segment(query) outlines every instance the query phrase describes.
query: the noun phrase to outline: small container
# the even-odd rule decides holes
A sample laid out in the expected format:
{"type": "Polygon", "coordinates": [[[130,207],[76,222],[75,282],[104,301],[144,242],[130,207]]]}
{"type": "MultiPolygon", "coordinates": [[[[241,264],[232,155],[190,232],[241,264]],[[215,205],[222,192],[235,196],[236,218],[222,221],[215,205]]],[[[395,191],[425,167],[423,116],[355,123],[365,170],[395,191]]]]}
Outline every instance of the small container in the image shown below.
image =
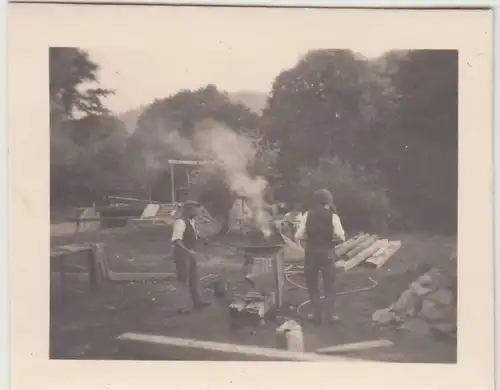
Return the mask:
{"type": "Polygon", "coordinates": [[[301,325],[296,322],[292,320],[288,320],[276,329],[276,339],[278,348],[290,351],[297,352],[304,352],[304,348],[303,331],[301,325]]]}

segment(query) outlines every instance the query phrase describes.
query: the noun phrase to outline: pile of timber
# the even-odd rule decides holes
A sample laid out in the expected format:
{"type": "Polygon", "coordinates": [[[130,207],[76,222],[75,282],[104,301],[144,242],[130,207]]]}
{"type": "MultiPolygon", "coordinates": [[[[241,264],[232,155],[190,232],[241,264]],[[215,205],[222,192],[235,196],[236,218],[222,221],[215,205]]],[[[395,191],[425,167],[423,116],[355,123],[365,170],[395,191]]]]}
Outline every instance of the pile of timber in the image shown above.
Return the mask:
{"type": "Polygon", "coordinates": [[[341,259],[340,263],[345,272],[359,265],[375,268],[380,268],[400,249],[402,245],[401,241],[390,241],[387,239],[381,239],[375,235],[361,233],[356,236],[343,243],[340,244],[335,247],[335,252],[341,259]]]}

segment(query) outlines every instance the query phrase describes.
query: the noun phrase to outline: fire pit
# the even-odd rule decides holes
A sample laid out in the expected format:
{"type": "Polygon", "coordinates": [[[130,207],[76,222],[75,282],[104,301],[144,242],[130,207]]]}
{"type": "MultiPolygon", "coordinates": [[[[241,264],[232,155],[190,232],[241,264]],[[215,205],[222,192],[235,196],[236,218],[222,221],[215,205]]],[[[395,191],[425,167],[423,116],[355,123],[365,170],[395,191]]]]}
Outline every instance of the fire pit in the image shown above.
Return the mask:
{"type": "Polygon", "coordinates": [[[245,277],[260,294],[271,296],[272,306],[279,308],[282,306],[283,296],[283,288],[285,279],[284,274],[283,247],[284,242],[281,236],[278,232],[274,231],[269,236],[265,236],[261,231],[256,230],[247,234],[242,245],[238,245],[245,255],[246,265],[250,270],[245,277]]]}

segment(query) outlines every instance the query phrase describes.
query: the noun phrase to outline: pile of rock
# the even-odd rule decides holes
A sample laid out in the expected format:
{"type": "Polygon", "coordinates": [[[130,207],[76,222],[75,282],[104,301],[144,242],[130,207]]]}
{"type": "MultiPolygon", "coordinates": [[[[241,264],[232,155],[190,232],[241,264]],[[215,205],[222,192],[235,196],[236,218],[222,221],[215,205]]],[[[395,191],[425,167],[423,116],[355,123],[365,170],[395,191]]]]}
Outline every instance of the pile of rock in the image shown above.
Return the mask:
{"type": "Polygon", "coordinates": [[[416,280],[400,295],[398,300],[387,308],[378,310],[373,314],[372,319],[376,324],[409,331],[420,336],[441,335],[456,338],[457,320],[457,285],[456,276],[448,274],[436,268],[431,269],[416,280]]]}

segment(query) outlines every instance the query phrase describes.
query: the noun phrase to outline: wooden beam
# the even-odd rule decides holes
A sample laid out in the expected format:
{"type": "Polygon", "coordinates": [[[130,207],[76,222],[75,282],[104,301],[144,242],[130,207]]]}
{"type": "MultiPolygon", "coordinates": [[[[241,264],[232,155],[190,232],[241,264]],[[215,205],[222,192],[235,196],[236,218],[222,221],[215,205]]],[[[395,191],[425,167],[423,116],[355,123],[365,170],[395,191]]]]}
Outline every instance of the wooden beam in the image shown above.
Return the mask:
{"type": "Polygon", "coordinates": [[[335,247],[336,250],[340,250],[349,246],[363,235],[364,235],[364,233],[360,233],[353,237],[352,237],[346,241],[338,244],[335,247]]]}
{"type": "Polygon", "coordinates": [[[379,245],[378,241],[374,241],[371,245],[364,249],[355,256],[349,260],[344,264],[344,270],[347,271],[353,268],[361,263],[369,257],[379,249],[379,245]]]}
{"type": "Polygon", "coordinates": [[[377,236],[369,236],[368,238],[364,240],[355,247],[348,252],[345,256],[349,259],[351,259],[364,250],[369,247],[377,240],[377,236]]]}
{"type": "Polygon", "coordinates": [[[379,249],[366,260],[367,261],[370,259],[380,255],[385,252],[388,247],[390,243],[388,239],[382,239],[384,240],[379,240],[380,244],[380,245],[379,249]]]}
{"type": "Polygon", "coordinates": [[[371,236],[367,234],[362,234],[353,240],[348,240],[349,244],[341,247],[344,244],[339,244],[335,249],[335,253],[339,256],[343,256],[353,248],[355,247],[365,240],[366,240],[371,236]]]}
{"type": "Polygon", "coordinates": [[[100,216],[102,217],[95,217],[75,218],[71,218],[70,221],[73,222],[81,223],[88,222],[93,222],[107,220],[115,220],[138,221],[151,220],[158,219],[160,218],[152,217],[145,218],[135,217],[104,217],[100,216]]]}
{"type": "Polygon", "coordinates": [[[240,345],[225,343],[178,338],[148,334],[124,333],[117,338],[119,354],[131,359],[160,360],[206,360],[225,361],[229,360],[236,361],[358,361],[356,359],[325,356],[312,353],[304,353],[280,350],[279,349],[240,345]]]}
{"type": "Polygon", "coordinates": [[[168,160],[168,163],[172,165],[215,165],[216,163],[217,162],[209,161],[205,161],[199,160],[201,161],[195,160],[176,160],[170,159],[172,160],[168,160]]]}
{"type": "Polygon", "coordinates": [[[134,198],[123,197],[113,196],[107,196],[108,199],[120,200],[124,201],[140,203],[144,203],[148,204],[151,203],[156,204],[160,204],[160,202],[151,200],[134,198]]]}
{"type": "Polygon", "coordinates": [[[110,270],[108,274],[108,280],[116,282],[123,281],[135,282],[153,280],[169,280],[175,278],[175,273],[143,273],[139,272],[129,273],[115,272],[110,270]]]}
{"type": "Polygon", "coordinates": [[[317,349],[316,352],[320,354],[332,354],[353,352],[362,351],[376,348],[389,347],[395,345],[389,340],[384,339],[382,340],[374,340],[362,342],[345,344],[328,347],[317,349]]]}
{"type": "Polygon", "coordinates": [[[375,258],[371,258],[366,261],[367,265],[369,265],[377,268],[377,269],[381,267],[400,249],[402,245],[402,241],[392,241],[383,253],[376,257],[375,258]]]}

